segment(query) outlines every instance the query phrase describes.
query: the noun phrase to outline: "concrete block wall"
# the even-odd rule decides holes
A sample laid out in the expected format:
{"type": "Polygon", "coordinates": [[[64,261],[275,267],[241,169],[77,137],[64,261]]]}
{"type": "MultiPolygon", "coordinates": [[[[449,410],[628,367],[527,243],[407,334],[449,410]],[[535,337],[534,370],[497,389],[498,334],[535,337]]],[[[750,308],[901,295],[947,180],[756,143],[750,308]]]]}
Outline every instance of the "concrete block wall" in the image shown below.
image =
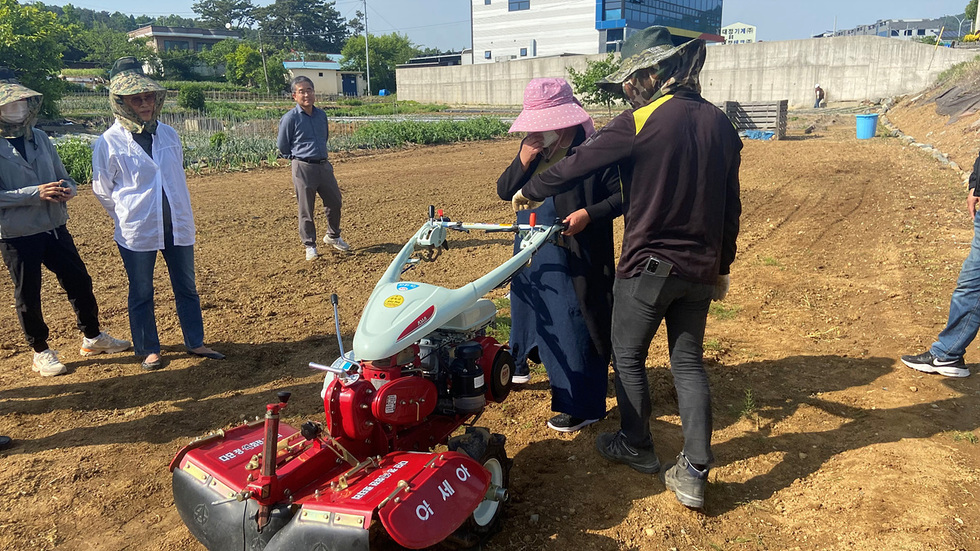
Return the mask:
{"type": "MultiPolygon", "coordinates": [[[[932,84],[941,72],[958,63],[975,59],[976,52],[873,36],[854,36],[746,44],[709,46],[701,80],[703,97],[717,104],[727,101],[774,101],[787,99],[792,107],[812,107],[814,85],[819,83],[826,92],[829,102],[870,100],[917,92],[932,84]]],[[[516,106],[522,104],[523,90],[529,79],[539,77],[567,77],[567,67],[583,70],[590,59],[602,59],[604,54],[589,56],[561,56],[466,66],[396,69],[399,99],[462,105],[516,106]]]]}

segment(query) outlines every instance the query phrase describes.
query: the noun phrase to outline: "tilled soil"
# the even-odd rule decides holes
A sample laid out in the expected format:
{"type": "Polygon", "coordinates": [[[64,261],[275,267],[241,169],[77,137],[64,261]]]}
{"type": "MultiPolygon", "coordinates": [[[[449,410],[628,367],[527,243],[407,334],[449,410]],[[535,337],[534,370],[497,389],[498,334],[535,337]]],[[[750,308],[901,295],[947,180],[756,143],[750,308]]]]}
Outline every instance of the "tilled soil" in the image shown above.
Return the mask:
{"type": "MultiPolygon", "coordinates": [[[[488,549],[725,549],[980,550],[980,380],[976,347],[966,355],[975,376],[954,380],[918,373],[897,362],[898,355],[925,350],[945,323],[950,294],[972,236],[959,175],[896,139],[855,140],[853,118],[842,116],[803,134],[804,123],[793,123],[787,141],[745,143],[742,168],[742,227],[730,294],[709,317],[705,352],[713,391],[716,465],[711,472],[703,514],[681,507],[658,479],[606,461],[593,450],[596,434],[617,429],[619,416],[610,384],[607,419],[576,434],[558,435],[543,424],[551,414],[547,382],[541,370],[503,404],[490,406],[480,423],[505,436],[513,462],[508,519],[488,549]]],[[[174,509],[167,462],[191,438],[260,414],[278,389],[294,393],[285,420],[295,425],[323,414],[319,394],[322,376],[306,367],[309,361],[328,362],[338,355],[329,295],[339,294],[343,337],[349,344],[361,310],[380,274],[434,204],[455,220],[507,223],[514,215],[495,195],[495,179],[516,153],[517,142],[507,140],[337,158],[334,162],[345,200],[343,228],[353,251],[306,262],[296,234],[295,203],[287,167],[194,178],[189,181],[198,227],[197,270],[208,343],[229,356],[222,362],[185,355],[162,259],[157,274],[157,317],[168,366],[160,372],[144,373],[131,353],[82,359],[70,306],[52,275],[45,273],[44,312],[70,374],[45,380],[30,371],[30,355],[16,321],[9,278],[0,278],[0,419],[0,433],[15,437],[16,446],[2,453],[0,549],[199,550],[174,509]]],[[[95,282],[105,330],[128,338],[125,273],[112,239],[111,221],[88,190],[71,202],[70,230],[95,282]]],[[[437,262],[420,266],[409,278],[453,287],[467,283],[510,255],[509,238],[452,234],[451,247],[437,262]]],[[[653,433],[661,459],[668,463],[681,448],[681,433],[663,333],[653,343],[648,361],[654,405],[653,433]]]]}

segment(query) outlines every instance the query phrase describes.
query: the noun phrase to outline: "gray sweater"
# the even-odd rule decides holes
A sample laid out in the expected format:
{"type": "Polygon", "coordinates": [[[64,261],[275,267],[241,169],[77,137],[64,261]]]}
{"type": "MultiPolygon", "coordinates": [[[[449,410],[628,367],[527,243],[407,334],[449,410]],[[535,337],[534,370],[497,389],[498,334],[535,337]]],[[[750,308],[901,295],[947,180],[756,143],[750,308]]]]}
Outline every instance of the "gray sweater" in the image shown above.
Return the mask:
{"type": "Polygon", "coordinates": [[[38,188],[41,184],[65,180],[77,194],[77,185],[69,175],[48,136],[41,130],[32,128],[33,140],[25,140],[26,159],[5,139],[0,139],[0,240],[32,235],[53,230],[67,223],[68,218],[67,203],[58,203],[41,200],[38,188]]]}

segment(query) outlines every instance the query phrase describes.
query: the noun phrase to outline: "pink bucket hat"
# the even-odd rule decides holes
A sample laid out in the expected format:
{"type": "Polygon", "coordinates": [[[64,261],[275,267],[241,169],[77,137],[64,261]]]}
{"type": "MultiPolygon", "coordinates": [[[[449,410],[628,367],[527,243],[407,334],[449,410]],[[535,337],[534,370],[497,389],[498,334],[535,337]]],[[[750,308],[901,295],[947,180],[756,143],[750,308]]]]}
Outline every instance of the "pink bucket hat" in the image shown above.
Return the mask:
{"type": "Polygon", "coordinates": [[[572,127],[590,122],[591,118],[574,96],[569,83],[561,78],[538,78],[530,81],[524,92],[523,109],[510,128],[508,132],[542,132],[572,127]]]}

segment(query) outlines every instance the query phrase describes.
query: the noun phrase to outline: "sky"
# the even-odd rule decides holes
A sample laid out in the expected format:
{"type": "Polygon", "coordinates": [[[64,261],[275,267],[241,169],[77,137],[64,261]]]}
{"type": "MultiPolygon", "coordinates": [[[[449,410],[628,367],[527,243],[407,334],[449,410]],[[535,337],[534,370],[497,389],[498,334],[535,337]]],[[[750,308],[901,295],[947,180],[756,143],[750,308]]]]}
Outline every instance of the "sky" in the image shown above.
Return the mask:
{"type": "MultiPolygon", "coordinates": [[[[771,41],[801,39],[834,29],[846,29],[875,22],[880,19],[930,19],[948,15],[962,15],[968,0],[724,0],[722,25],[739,22],[757,26],[758,40],[771,41]]],[[[470,0],[367,0],[369,30],[372,34],[403,33],[417,45],[457,51],[470,45],[470,0]]],[[[173,0],[153,4],[123,0],[45,0],[46,5],[68,4],[93,10],[153,16],[174,14],[190,18],[197,17],[191,8],[195,0],[173,0]],[[134,5],[145,7],[133,10],[134,5]]],[[[336,0],[335,7],[345,19],[354,18],[356,10],[363,10],[364,0],[336,0]]],[[[264,0],[252,0],[255,5],[266,5],[271,2],[264,0]]]]}

